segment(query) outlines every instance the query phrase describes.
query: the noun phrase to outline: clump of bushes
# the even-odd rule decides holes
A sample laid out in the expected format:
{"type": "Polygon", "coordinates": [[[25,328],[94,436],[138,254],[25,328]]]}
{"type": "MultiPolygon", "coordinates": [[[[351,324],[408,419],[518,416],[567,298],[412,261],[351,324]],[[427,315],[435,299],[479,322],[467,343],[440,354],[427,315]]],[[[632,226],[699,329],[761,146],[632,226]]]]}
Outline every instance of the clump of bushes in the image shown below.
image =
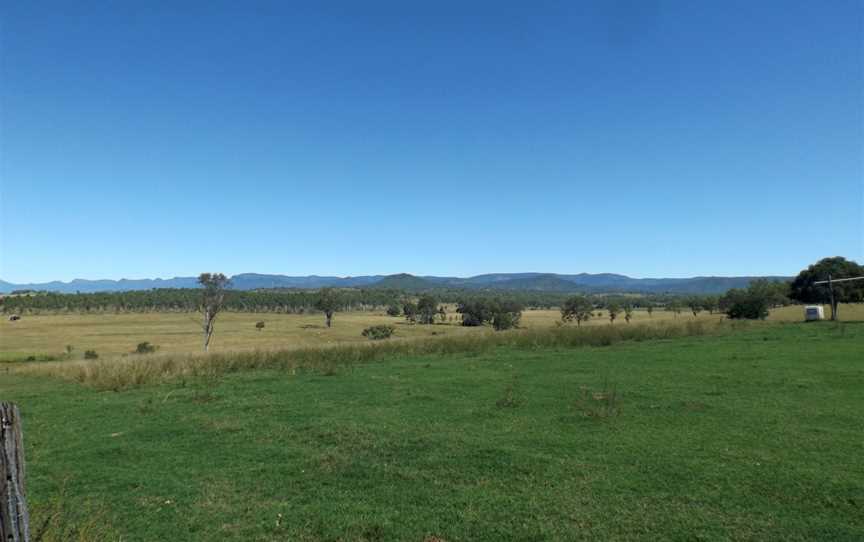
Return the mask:
{"type": "Polygon", "coordinates": [[[135,353],[140,354],[147,354],[154,353],[158,348],[158,346],[150,344],[150,343],[146,341],[138,344],[136,348],[135,353]]]}
{"type": "Polygon", "coordinates": [[[402,310],[400,306],[396,304],[391,304],[387,309],[386,314],[389,316],[393,317],[397,317],[401,315],[402,314],[402,310]]]}
{"type": "Polygon", "coordinates": [[[84,358],[87,359],[98,359],[98,353],[94,350],[86,350],[84,353],[84,358]]]}
{"type": "Polygon", "coordinates": [[[363,329],[362,336],[369,338],[371,340],[380,340],[390,338],[395,332],[395,328],[390,325],[377,325],[363,329]]]}
{"type": "Polygon", "coordinates": [[[765,279],[753,281],[746,289],[730,289],[719,301],[720,306],[730,319],[765,319],[769,314],[769,309],[774,306],[782,304],[783,300],[776,286],[765,279]]]}
{"type": "Polygon", "coordinates": [[[517,328],[521,319],[522,307],[519,303],[507,300],[478,298],[461,302],[456,309],[462,316],[462,325],[471,327],[489,324],[497,331],[517,328]]]}
{"type": "Polygon", "coordinates": [[[258,321],[255,326],[256,328],[259,332],[263,329],[265,328],[265,322],[263,321],[258,321]]]}

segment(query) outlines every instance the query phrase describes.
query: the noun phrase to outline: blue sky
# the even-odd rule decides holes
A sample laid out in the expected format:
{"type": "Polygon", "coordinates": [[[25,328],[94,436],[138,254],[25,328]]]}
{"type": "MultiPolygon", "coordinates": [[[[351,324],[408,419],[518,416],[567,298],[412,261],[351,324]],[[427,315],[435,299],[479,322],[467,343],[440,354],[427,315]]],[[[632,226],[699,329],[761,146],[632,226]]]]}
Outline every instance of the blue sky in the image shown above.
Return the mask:
{"type": "Polygon", "coordinates": [[[182,277],[203,271],[354,275],[403,272],[454,275],[517,271],[616,272],[637,276],[792,274],[821,257],[839,255],[864,261],[864,4],[860,2],[307,2],[207,2],[199,3],[5,2],[0,10],[0,278],[14,282],[100,278],[182,277]]]}

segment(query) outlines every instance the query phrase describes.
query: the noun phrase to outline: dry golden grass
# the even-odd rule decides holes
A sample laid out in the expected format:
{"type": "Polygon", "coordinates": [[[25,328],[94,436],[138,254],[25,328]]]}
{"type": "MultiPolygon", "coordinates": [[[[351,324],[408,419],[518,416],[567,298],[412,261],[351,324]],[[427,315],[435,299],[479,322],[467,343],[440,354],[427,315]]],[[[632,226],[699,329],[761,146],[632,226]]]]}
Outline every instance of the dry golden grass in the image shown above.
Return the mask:
{"type": "Polygon", "coordinates": [[[475,328],[475,332],[458,335],[397,340],[357,342],[282,349],[189,354],[180,353],[136,355],[90,360],[25,363],[13,365],[14,373],[58,377],[101,389],[119,390],[186,377],[217,377],[223,374],[256,369],[273,369],[286,371],[311,370],[333,375],[344,367],[388,358],[427,355],[445,355],[486,352],[499,347],[540,348],[568,348],[588,346],[606,346],[623,341],[637,341],[701,335],[748,326],[749,322],[712,321],[692,318],[681,322],[658,321],[654,324],[629,324],[598,326],[561,326],[493,332],[488,328],[475,328]]]}
{"type": "MultiPolygon", "coordinates": [[[[95,350],[101,358],[115,358],[132,352],[138,343],[146,341],[159,346],[159,354],[187,354],[201,352],[200,316],[193,313],[126,313],[122,314],[64,314],[26,315],[18,322],[0,321],[0,360],[20,360],[32,355],[43,355],[60,359],[68,345],[75,346],[70,359],[81,359],[85,350],[95,350]]],[[[402,318],[392,318],[381,312],[349,312],[336,314],[333,327],[329,329],[324,326],[324,318],[321,314],[224,313],[219,316],[211,349],[214,353],[256,350],[280,350],[368,342],[361,334],[364,328],[379,324],[390,324],[396,326],[396,339],[421,339],[436,336],[461,336],[467,334],[484,333],[489,330],[458,326],[451,306],[449,313],[455,321],[429,326],[411,325],[402,318]],[[255,327],[257,321],[265,321],[266,327],[259,332],[255,327]]],[[[560,318],[558,310],[535,310],[523,312],[522,328],[539,329],[553,327],[560,318]]],[[[636,310],[632,323],[683,322],[695,319],[688,310],[679,314],[657,309],[650,318],[646,311],[636,310]]],[[[774,310],[768,320],[776,321],[800,321],[803,317],[802,306],[792,306],[774,310]]],[[[841,305],[841,317],[845,320],[864,320],[864,305],[841,305]]],[[[588,321],[587,326],[609,325],[607,311],[599,311],[604,316],[588,321]]],[[[720,320],[724,315],[701,312],[698,320],[720,320]]],[[[626,325],[622,313],[614,325],[626,325]]]]}
{"type": "MultiPolygon", "coordinates": [[[[96,350],[101,357],[115,357],[132,352],[138,343],[146,341],[159,346],[161,353],[196,353],[201,351],[200,315],[193,313],[125,313],[121,314],[61,314],[27,315],[18,322],[0,322],[0,360],[36,354],[59,356],[65,352],[66,345],[74,345],[72,359],[81,358],[85,350],[96,350]]],[[[409,324],[404,318],[390,317],[379,311],[336,313],[332,329],[325,328],[323,316],[319,314],[221,313],[218,318],[210,352],[219,352],[313,347],[368,341],[361,334],[366,327],[381,324],[395,325],[397,338],[412,339],[443,335],[451,336],[484,331],[480,329],[462,327],[455,321],[459,315],[451,310],[454,321],[430,326],[409,324]],[[255,327],[257,321],[265,321],[265,328],[259,332],[255,327]]],[[[552,327],[561,316],[557,310],[525,311],[521,325],[527,328],[552,327]]],[[[657,311],[652,320],[672,319],[672,314],[657,311]]],[[[591,321],[589,325],[609,324],[604,318],[591,321]]],[[[647,314],[637,314],[635,321],[647,320],[647,314]]]]}
{"type": "MultiPolygon", "coordinates": [[[[137,344],[146,341],[159,346],[159,353],[196,353],[202,350],[200,316],[194,313],[125,313],[121,314],[90,314],[26,315],[18,322],[2,322],[0,334],[0,359],[38,353],[60,356],[65,351],[66,345],[74,345],[73,358],[81,358],[85,350],[95,349],[101,357],[114,357],[134,351],[137,344]]],[[[325,328],[323,316],[318,314],[301,315],[266,313],[235,313],[225,312],[218,316],[210,350],[215,353],[259,349],[277,349],[321,346],[367,341],[361,334],[364,328],[378,324],[393,324],[397,329],[396,336],[403,338],[419,338],[440,334],[453,335],[472,331],[457,325],[438,325],[430,326],[410,325],[402,318],[391,318],[380,312],[336,313],[332,329],[325,328]],[[259,321],[265,321],[265,328],[259,332],[254,325],[259,321]]]]}

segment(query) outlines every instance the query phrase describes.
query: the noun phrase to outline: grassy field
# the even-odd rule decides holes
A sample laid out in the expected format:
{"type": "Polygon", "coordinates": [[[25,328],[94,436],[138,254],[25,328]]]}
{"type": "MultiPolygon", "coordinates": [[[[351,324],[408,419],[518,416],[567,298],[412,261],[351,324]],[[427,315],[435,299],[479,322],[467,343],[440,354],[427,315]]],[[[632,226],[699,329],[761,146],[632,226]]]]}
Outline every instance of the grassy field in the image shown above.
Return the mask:
{"type": "MultiPolygon", "coordinates": [[[[193,313],[126,313],[122,314],[100,314],[26,315],[18,322],[0,321],[0,361],[21,360],[29,357],[62,359],[67,345],[74,347],[71,358],[80,360],[85,350],[93,349],[102,357],[116,357],[133,351],[138,343],[146,341],[159,346],[161,352],[172,353],[200,352],[201,348],[200,316],[193,313]]],[[[455,322],[431,326],[411,325],[402,318],[389,317],[381,312],[336,313],[333,328],[327,329],[321,314],[294,315],[265,313],[223,313],[218,319],[211,351],[222,352],[261,349],[278,349],[364,342],[361,332],[366,327],[377,324],[393,324],[397,329],[396,338],[407,339],[489,332],[482,329],[461,327],[455,322]],[[254,324],[264,320],[266,327],[261,331],[257,331],[254,324]]],[[[529,329],[552,327],[561,317],[557,310],[524,311],[522,326],[529,329]]],[[[636,311],[632,322],[681,322],[694,319],[691,313],[683,312],[677,316],[670,312],[657,310],[650,316],[644,311],[636,311]]],[[[772,312],[771,320],[798,321],[802,319],[802,307],[786,307],[772,312]]],[[[840,312],[844,319],[864,321],[864,305],[843,305],[840,312]]],[[[605,317],[592,319],[587,325],[609,325],[608,313],[602,311],[605,317]]],[[[717,320],[723,317],[702,312],[699,320],[717,320]]],[[[626,325],[621,315],[615,325],[626,325]]],[[[451,307],[450,314],[456,316],[451,307]]]]}
{"type": "Polygon", "coordinates": [[[484,353],[416,356],[346,367],[331,372],[254,370],[207,378],[191,378],[119,392],[103,392],[58,379],[20,375],[0,367],[0,399],[17,401],[23,409],[34,530],[45,533],[43,540],[414,540],[418,541],[627,539],[748,540],[861,540],[864,536],[864,358],[864,324],[804,324],[764,323],[714,335],[583,348],[499,348],[484,353]]]}

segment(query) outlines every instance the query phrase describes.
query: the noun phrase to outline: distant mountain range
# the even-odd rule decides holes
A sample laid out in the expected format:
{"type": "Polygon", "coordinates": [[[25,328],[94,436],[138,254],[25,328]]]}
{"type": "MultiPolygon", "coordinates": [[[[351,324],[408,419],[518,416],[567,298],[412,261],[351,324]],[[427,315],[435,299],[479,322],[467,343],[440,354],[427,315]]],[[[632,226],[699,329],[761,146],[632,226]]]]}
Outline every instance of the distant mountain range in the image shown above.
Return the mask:
{"type": "MultiPolygon", "coordinates": [[[[639,279],[617,274],[587,274],[515,273],[487,274],[466,278],[452,277],[418,276],[407,274],[348,277],[322,276],[293,276],[246,273],[232,276],[232,288],[244,290],[283,288],[312,289],[324,287],[359,287],[390,288],[414,291],[433,290],[437,288],[453,288],[479,290],[610,293],[615,292],[692,294],[720,294],[732,288],[746,287],[753,279],[789,280],[790,277],[771,276],[765,277],[704,277],[682,278],[651,278],[639,279]]],[[[0,280],[0,294],[19,290],[34,290],[64,293],[82,293],[145,290],[157,288],[197,288],[196,277],[176,277],[171,279],[109,280],[92,280],[76,279],[69,282],[58,281],[32,284],[14,284],[0,280]]]]}

